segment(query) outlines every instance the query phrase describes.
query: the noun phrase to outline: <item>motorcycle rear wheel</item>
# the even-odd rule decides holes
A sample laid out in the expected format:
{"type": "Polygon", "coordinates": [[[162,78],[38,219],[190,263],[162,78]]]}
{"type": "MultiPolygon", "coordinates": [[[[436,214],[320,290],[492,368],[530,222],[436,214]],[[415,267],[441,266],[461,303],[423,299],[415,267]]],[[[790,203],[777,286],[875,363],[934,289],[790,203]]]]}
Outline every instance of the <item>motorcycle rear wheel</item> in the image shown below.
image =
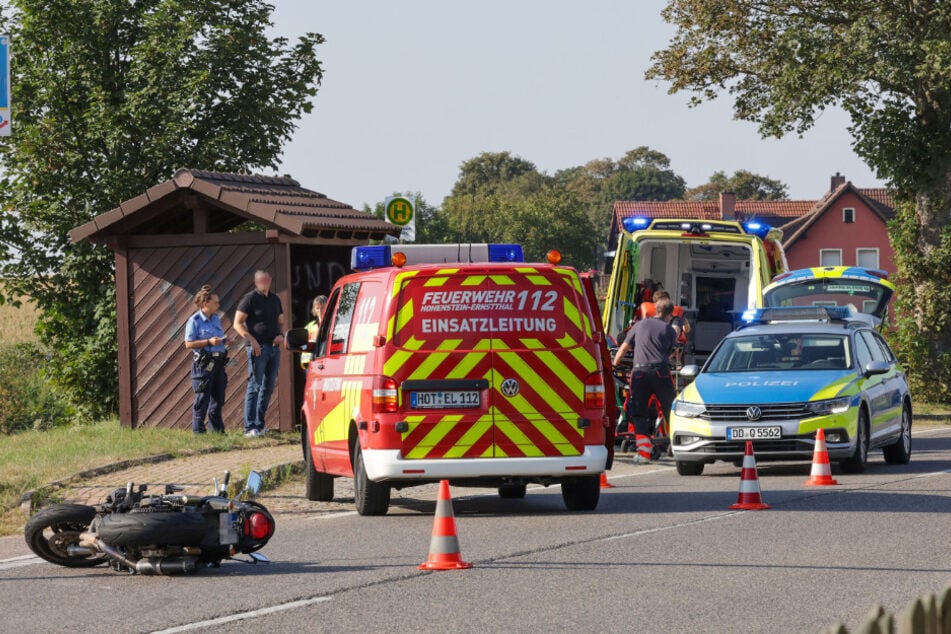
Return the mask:
{"type": "Polygon", "coordinates": [[[98,528],[98,536],[109,545],[119,547],[132,547],[173,545],[178,546],[200,546],[205,538],[212,530],[217,531],[217,525],[210,525],[202,514],[195,512],[157,512],[153,513],[113,513],[102,518],[98,528]]]}
{"type": "Polygon", "coordinates": [[[106,563],[105,559],[95,556],[70,556],[67,551],[69,545],[78,545],[80,533],[87,531],[96,513],[95,507],[78,504],[58,504],[41,510],[29,520],[24,529],[24,537],[30,549],[39,557],[53,564],[74,568],[91,567],[106,563]]]}

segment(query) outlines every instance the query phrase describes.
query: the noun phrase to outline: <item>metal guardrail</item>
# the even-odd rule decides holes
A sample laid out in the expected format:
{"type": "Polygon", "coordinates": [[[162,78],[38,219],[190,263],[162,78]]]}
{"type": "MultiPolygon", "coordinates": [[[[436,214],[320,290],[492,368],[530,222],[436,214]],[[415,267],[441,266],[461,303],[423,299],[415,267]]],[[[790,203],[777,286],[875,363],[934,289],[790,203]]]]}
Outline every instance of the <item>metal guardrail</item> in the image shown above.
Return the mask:
{"type": "MultiPolygon", "coordinates": [[[[922,596],[908,603],[904,609],[896,615],[889,613],[880,605],[875,607],[861,626],[854,630],[855,633],[864,634],[951,634],[951,585],[938,595],[933,593],[922,596]]],[[[841,623],[823,631],[823,634],[850,634],[849,630],[841,623]]]]}

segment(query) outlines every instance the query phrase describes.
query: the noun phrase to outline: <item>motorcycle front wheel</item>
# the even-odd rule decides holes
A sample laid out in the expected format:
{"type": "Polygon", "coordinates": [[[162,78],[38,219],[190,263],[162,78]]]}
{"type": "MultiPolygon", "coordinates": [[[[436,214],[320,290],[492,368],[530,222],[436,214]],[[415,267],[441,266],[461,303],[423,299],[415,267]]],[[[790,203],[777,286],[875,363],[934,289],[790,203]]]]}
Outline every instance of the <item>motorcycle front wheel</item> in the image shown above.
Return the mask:
{"type": "Polygon", "coordinates": [[[28,546],[35,554],[48,562],[66,567],[91,567],[106,563],[104,559],[95,555],[83,556],[68,554],[68,546],[78,545],[80,534],[88,529],[96,513],[95,508],[87,505],[73,504],[58,504],[41,510],[26,524],[24,535],[28,546]]]}

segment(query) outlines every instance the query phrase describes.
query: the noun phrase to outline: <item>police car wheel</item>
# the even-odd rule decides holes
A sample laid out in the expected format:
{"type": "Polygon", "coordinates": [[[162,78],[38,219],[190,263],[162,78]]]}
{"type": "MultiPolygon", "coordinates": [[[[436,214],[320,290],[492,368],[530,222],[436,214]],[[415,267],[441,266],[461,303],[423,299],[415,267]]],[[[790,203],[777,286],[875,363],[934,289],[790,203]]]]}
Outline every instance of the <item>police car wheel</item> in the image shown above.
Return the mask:
{"type": "Polygon", "coordinates": [[[312,452],[306,437],[306,428],[302,435],[304,444],[305,466],[305,490],[307,499],[311,501],[332,501],[334,496],[334,478],[327,474],[317,471],[314,464],[312,452]]]}
{"type": "Polygon", "coordinates": [[[869,445],[869,426],[868,415],[863,407],[860,411],[857,426],[857,433],[856,446],[852,456],[840,462],[843,471],[847,473],[857,474],[865,471],[867,466],[869,445]]]}
{"type": "Polygon", "coordinates": [[[563,500],[568,511],[588,511],[596,509],[600,496],[600,479],[598,475],[580,476],[563,480],[561,485],[563,500]]]}
{"type": "Polygon", "coordinates": [[[676,469],[679,475],[684,476],[697,476],[702,475],[705,465],[701,462],[696,462],[676,461],[676,469]]]}
{"type": "Polygon", "coordinates": [[[886,463],[891,464],[906,464],[910,461],[912,446],[912,437],[911,433],[912,417],[910,409],[907,404],[903,408],[902,412],[901,431],[900,436],[893,444],[883,448],[883,453],[886,463]]]}
{"type": "Polygon", "coordinates": [[[521,499],[525,497],[527,489],[526,484],[505,484],[497,488],[500,498],[507,499],[521,499]]]}
{"type": "Polygon", "coordinates": [[[354,460],[354,494],[356,510],[362,516],[378,516],[387,514],[390,499],[390,485],[383,483],[377,483],[370,481],[367,475],[361,448],[358,445],[355,449],[354,460]]]}

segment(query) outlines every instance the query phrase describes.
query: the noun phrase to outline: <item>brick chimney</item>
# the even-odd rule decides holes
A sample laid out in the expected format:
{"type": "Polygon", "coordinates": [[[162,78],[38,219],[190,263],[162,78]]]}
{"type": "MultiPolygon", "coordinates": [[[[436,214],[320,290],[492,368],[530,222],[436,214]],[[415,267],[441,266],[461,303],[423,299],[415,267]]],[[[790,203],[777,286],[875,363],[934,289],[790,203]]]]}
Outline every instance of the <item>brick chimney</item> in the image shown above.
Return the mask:
{"type": "Polygon", "coordinates": [[[846,182],[846,177],[842,175],[837,171],[836,174],[831,177],[830,186],[830,192],[835,190],[846,182]]]}
{"type": "Polygon", "coordinates": [[[719,206],[721,219],[726,220],[735,220],[736,218],[735,208],[736,202],[736,196],[734,192],[728,191],[719,193],[719,206]]]}

